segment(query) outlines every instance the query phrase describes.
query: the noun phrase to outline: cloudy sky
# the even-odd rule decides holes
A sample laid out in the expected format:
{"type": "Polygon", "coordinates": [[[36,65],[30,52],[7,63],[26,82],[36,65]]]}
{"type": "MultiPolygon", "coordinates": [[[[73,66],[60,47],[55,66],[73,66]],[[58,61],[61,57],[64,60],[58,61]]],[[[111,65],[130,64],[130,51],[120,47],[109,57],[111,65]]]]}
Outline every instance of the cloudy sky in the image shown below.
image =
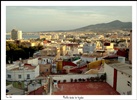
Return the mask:
{"type": "Polygon", "coordinates": [[[130,6],[44,6],[7,6],[6,9],[6,31],[8,32],[12,30],[14,28],[16,28],[23,31],[24,32],[32,32],[43,31],[62,30],[66,30],[78,28],[89,25],[94,24],[112,22],[110,21],[119,20],[125,22],[132,22],[132,7],[130,6]]]}

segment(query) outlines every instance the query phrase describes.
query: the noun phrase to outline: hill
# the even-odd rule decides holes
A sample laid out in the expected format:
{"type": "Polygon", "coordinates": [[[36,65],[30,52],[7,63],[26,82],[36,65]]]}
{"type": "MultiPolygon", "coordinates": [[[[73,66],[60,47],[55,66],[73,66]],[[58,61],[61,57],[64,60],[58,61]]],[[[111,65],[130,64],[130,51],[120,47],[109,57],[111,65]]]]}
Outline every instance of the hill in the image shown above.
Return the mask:
{"type": "Polygon", "coordinates": [[[118,20],[113,21],[108,23],[94,24],[96,25],[90,25],[76,29],[70,30],[68,31],[86,31],[101,32],[106,32],[116,30],[128,30],[132,29],[132,22],[122,22],[118,20]]]}

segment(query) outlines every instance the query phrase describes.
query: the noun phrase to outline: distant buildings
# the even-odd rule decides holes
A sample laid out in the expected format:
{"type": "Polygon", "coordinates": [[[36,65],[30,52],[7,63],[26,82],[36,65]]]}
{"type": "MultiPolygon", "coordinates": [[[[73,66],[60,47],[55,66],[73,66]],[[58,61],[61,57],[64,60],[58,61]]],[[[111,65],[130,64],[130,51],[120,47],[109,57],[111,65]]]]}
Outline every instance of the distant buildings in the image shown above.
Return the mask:
{"type": "MultiPolygon", "coordinates": [[[[98,94],[102,94],[102,90],[107,92],[106,94],[111,94],[132,95],[132,65],[128,63],[128,51],[127,49],[129,41],[128,41],[130,36],[129,57],[129,61],[132,62],[132,35],[129,36],[127,31],[127,37],[123,37],[123,33],[120,33],[121,38],[119,38],[118,33],[113,35],[113,33],[108,35],[107,37],[101,33],[96,36],[96,33],[92,34],[80,33],[79,34],[71,32],[66,34],[62,33],[55,32],[47,32],[49,33],[40,34],[40,39],[34,40],[25,41],[21,40],[21,43],[28,46],[34,46],[43,45],[44,49],[35,52],[33,57],[26,60],[22,60],[22,64],[18,62],[17,64],[8,64],[6,70],[6,82],[12,82],[17,81],[18,83],[22,81],[26,80],[25,88],[27,88],[27,94],[34,95],[57,94],[54,92],[59,91],[59,94],[69,92],[74,90],[78,85],[82,84],[79,89],[84,88],[84,90],[76,90],[75,94],[79,93],[80,95],[85,93],[89,94],[95,94],[90,92],[93,91],[97,92],[97,88],[99,89],[98,94]],[[105,88],[99,88],[94,84],[96,81],[96,84],[100,83],[99,87],[101,86],[105,88]],[[105,85],[110,87],[114,91],[108,91],[109,87],[104,87],[104,83],[105,85]],[[86,86],[87,82],[89,84],[88,87],[90,87],[89,92],[86,86]],[[72,88],[74,81],[77,85],[72,88]],[[70,84],[70,86],[65,86],[61,84],[70,84]],[[67,89],[65,92],[66,87],[68,87],[68,91],[67,89]],[[86,93],[85,92],[86,89],[86,93]]],[[[13,29],[11,33],[13,40],[21,39],[21,33],[17,30],[13,29]]],[[[70,94],[72,93],[67,93],[70,94]]]]}
{"type": "Polygon", "coordinates": [[[93,44],[89,43],[87,43],[83,45],[83,53],[90,53],[94,51],[96,47],[96,44],[92,43],[93,44]]]}
{"type": "Polygon", "coordinates": [[[22,31],[14,29],[11,31],[11,39],[14,40],[18,40],[22,39],[22,31]]]}

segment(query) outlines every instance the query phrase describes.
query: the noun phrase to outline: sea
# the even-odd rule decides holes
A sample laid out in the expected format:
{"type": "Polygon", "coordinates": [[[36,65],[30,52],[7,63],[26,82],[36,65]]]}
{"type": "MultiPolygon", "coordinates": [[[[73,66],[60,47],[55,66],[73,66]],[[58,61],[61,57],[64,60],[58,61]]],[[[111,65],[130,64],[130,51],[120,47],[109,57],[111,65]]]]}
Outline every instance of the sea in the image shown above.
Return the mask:
{"type": "MultiPolygon", "coordinates": [[[[22,37],[24,39],[35,39],[39,38],[39,35],[29,34],[25,35],[27,34],[23,34],[22,37]]],[[[6,35],[6,39],[10,39],[11,37],[11,35],[6,35]]]]}

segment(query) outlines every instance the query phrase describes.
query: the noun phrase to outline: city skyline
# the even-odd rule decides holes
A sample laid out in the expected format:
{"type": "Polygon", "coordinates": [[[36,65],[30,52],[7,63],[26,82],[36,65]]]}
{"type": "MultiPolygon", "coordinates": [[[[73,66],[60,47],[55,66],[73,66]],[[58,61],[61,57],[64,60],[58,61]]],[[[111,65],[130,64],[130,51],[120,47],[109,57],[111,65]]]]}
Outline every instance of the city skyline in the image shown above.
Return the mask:
{"type": "Polygon", "coordinates": [[[112,22],[110,21],[119,20],[125,22],[132,22],[132,7],[130,6],[36,6],[7,6],[6,9],[6,31],[9,32],[14,28],[16,28],[25,32],[44,31],[64,30],[68,30],[78,28],[89,25],[93,25],[94,24],[112,22]]]}

